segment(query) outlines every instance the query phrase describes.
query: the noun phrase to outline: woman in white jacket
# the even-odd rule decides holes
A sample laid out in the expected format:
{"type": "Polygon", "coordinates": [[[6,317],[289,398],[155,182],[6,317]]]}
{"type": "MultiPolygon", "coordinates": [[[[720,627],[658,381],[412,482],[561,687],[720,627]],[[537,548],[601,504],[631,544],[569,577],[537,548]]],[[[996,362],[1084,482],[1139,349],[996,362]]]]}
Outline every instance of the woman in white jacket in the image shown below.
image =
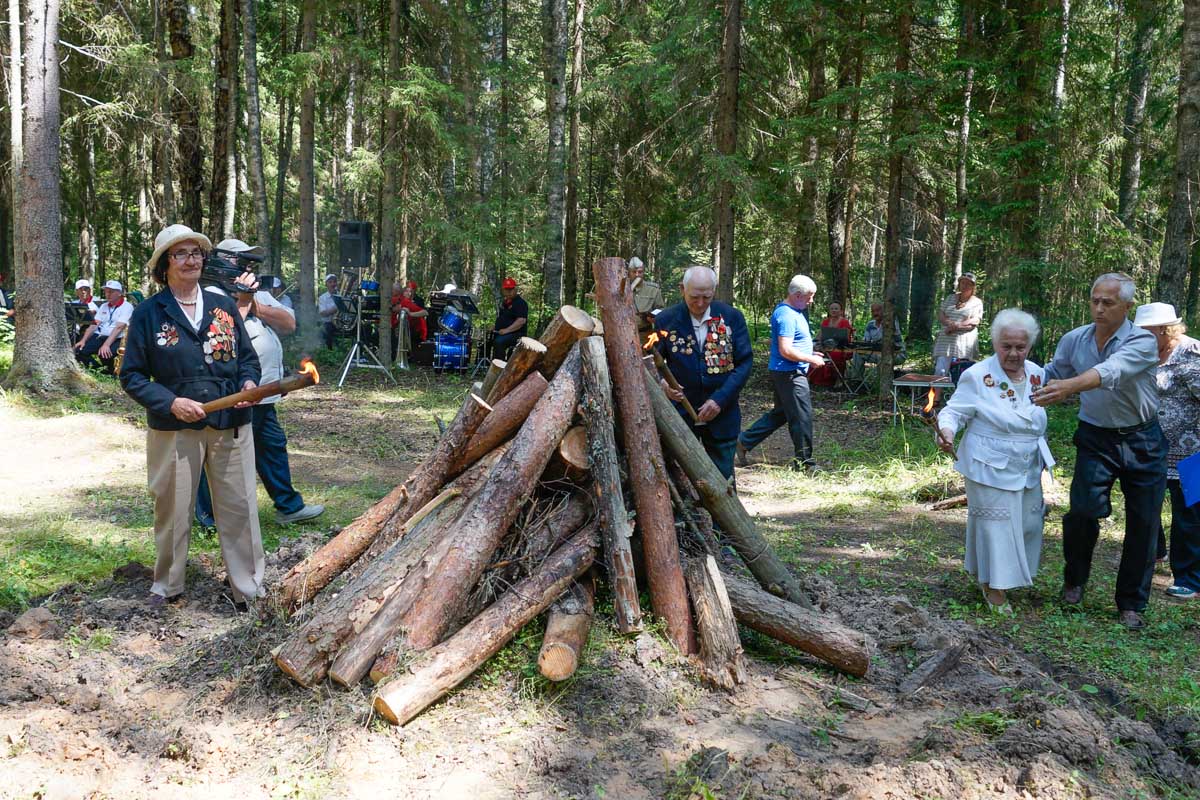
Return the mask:
{"type": "Polygon", "coordinates": [[[1041,488],[1041,471],[1055,464],[1044,437],[1047,423],[1046,411],[1032,403],[1029,396],[1043,383],[1043,369],[1026,358],[1038,335],[1039,327],[1033,316],[1017,309],[1005,309],[996,316],[990,330],[995,354],[965,371],[951,399],[938,416],[939,448],[952,453],[955,434],[965,427],[966,431],[957,452],[956,470],[964,476],[968,501],[965,558],[965,569],[977,579],[990,609],[998,613],[1012,613],[1005,590],[1031,585],[1039,565],[1043,535],[1044,506],[1041,488]]]}

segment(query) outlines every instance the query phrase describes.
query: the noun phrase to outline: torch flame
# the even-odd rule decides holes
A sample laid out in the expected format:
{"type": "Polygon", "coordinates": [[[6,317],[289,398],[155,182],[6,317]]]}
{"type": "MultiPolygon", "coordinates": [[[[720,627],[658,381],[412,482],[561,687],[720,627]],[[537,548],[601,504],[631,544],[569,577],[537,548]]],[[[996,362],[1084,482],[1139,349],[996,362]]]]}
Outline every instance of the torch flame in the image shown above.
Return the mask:
{"type": "Polygon", "coordinates": [[[309,358],[303,358],[300,363],[300,367],[299,372],[302,374],[312,374],[314,384],[319,383],[320,379],[319,373],[313,361],[309,358]]]}
{"type": "Polygon", "coordinates": [[[651,332],[643,348],[644,350],[648,351],[652,349],[660,340],[665,339],[668,335],[668,331],[662,330],[664,331],[651,332]]]}
{"type": "Polygon", "coordinates": [[[922,409],[922,414],[928,416],[932,413],[936,398],[936,394],[935,390],[932,386],[929,390],[926,403],[922,409]]]}

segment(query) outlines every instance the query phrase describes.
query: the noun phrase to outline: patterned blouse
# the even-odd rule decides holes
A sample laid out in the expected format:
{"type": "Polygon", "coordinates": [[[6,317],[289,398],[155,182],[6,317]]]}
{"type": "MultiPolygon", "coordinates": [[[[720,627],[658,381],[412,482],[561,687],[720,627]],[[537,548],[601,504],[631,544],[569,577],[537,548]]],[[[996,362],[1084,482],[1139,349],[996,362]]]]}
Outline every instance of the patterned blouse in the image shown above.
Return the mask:
{"type": "MultiPolygon", "coordinates": [[[[978,328],[958,333],[940,332],[935,340],[932,353],[934,357],[964,358],[978,361],[980,357],[978,347],[978,328]]],[[[952,323],[960,323],[973,317],[981,323],[984,311],[982,302],[978,296],[973,296],[960,307],[958,303],[958,292],[950,294],[941,304],[940,309],[952,323]]]]}
{"type": "Polygon", "coordinates": [[[1177,465],[1179,461],[1200,451],[1200,341],[1184,335],[1164,364],[1158,366],[1156,380],[1159,393],[1159,422],[1168,443],[1168,479],[1178,479],[1177,465]]]}

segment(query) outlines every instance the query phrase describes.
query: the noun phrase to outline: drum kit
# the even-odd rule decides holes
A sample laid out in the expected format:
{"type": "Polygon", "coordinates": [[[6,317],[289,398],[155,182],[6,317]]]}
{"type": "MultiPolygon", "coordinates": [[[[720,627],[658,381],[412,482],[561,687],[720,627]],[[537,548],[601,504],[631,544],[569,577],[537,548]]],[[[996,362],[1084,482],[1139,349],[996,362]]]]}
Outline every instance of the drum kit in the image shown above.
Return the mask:
{"type": "Polygon", "coordinates": [[[478,312],[473,296],[448,285],[444,291],[432,293],[430,297],[431,316],[437,315],[438,331],[433,338],[433,356],[432,365],[435,371],[464,371],[471,365],[470,357],[472,348],[473,318],[478,312]]]}

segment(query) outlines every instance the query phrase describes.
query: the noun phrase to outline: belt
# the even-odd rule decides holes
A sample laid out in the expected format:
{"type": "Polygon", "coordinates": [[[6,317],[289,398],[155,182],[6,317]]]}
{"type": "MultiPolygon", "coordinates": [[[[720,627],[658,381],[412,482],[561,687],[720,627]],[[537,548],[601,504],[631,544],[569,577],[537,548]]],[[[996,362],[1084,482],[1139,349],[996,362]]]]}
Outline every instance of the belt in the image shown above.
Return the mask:
{"type": "Polygon", "coordinates": [[[1097,430],[1115,434],[1119,436],[1124,436],[1143,431],[1148,429],[1157,424],[1158,420],[1154,418],[1129,427],[1105,427],[1099,426],[1080,420],[1080,425],[1086,425],[1097,430]]]}

